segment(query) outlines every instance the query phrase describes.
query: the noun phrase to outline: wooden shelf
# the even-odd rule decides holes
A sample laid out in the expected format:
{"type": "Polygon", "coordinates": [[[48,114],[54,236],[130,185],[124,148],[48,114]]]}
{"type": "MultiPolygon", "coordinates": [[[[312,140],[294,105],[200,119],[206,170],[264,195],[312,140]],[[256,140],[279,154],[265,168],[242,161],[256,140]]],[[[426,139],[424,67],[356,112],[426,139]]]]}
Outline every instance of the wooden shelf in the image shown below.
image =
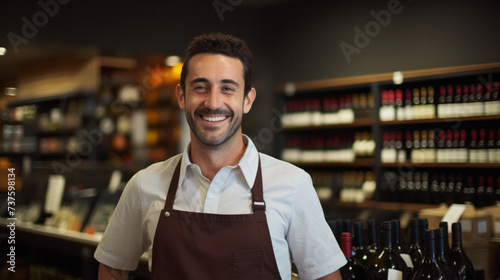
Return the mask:
{"type": "Polygon", "coordinates": [[[440,207],[439,205],[433,204],[423,204],[400,202],[401,203],[395,202],[366,201],[358,203],[352,202],[343,202],[338,200],[333,204],[337,207],[350,208],[364,209],[385,210],[400,211],[404,211],[417,212],[423,209],[434,208],[440,207]]]}
{"type": "Polygon", "coordinates": [[[381,163],[380,166],[387,168],[398,168],[402,167],[407,168],[411,167],[426,168],[448,168],[450,169],[455,168],[478,169],[485,169],[483,168],[492,169],[500,169],[500,163],[416,163],[409,161],[399,163],[381,163]]]}
{"type": "MultiPolygon", "coordinates": [[[[356,85],[357,86],[369,85],[372,83],[391,82],[393,78],[393,72],[388,73],[373,74],[350,77],[345,77],[312,81],[295,83],[295,91],[304,91],[324,89],[337,87],[350,86],[356,85]]],[[[416,78],[420,78],[464,72],[500,68],[500,63],[496,62],[497,63],[490,63],[470,65],[435,68],[431,69],[415,70],[402,71],[405,80],[416,78]]],[[[281,85],[276,89],[280,94],[285,92],[286,85],[281,85]]]]}
{"type": "Polygon", "coordinates": [[[445,123],[468,122],[490,121],[495,120],[500,120],[500,115],[493,115],[489,116],[480,116],[464,117],[442,118],[423,119],[409,120],[382,121],[380,123],[381,126],[400,126],[418,124],[422,124],[445,123]]]}

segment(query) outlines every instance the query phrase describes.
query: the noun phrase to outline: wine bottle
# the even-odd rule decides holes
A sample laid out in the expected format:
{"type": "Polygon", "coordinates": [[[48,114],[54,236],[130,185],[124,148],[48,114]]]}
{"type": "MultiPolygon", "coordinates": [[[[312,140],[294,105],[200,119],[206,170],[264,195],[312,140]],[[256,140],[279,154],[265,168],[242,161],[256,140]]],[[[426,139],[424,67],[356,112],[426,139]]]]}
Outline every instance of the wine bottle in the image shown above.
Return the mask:
{"type": "Polygon", "coordinates": [[[406,119],[406,115],[404,106],[403,101],[403,91],[400,89],[396,89],[395,93],[395,97],[396,115],[396,119],[399,120],[404,120],[406,119]]]}
{"type": "Polygon", "coordinates": [[[413,276],[412,280],[422,280],[426,279],[439,280],[451,280],[448,276],[443,268],[438,261],[438,257],[436,245],[436,237],[437,233],[433,230],[425,230],[425,249],[424,258],[422,263],[416,270],[413,276]]]}
{"type": "Polygon", "coordinates": [[[379,251],[377,233],[376,224],[375,220],[371,219],[367,221],[367,226],[368,240],[367,249],[369,253],[366,263],[367,264],[369,260],[375,257],[379,251]]]}
{"type": "Polygon", "coordinates": [[[437,108],[437,115],[439,118],[443,118],[450,117],[449,111],[449,104],[447,104],[446,97],[446,88],[443,84],[439,89],[439,94],[437,108]]]}
{"type": "Polygon", "coordinates": [[[495,163],[500,162],[500,158],[498,157],[499,153],[498,150],[499,152],[500,147],[498,147],[496,146],[495,137],[495,131],[494,129],[490,129],[488,132],[488,140],[487,144],[488,154],[488,162],[493,163],[495,163]]]}
{"type": "Polygon", "coordinates": [[[406,115],[405,119],[408,120],[413,120],[414,118],[414,108],[412,100],[412,94],[411,89],[406,89],[405,92],[405,115],[406,115]]]}
{"type": "Polygon", "coordinates": [[[478,147],[478,161],[482,163],[484,163],[488,162],[488,151],[486,145],[486,133],[485,129],[480,129],[479,132],[479,138],[477,143],[478,147]]]}
{"type": "Polygon", "coordinates": [[[476,194],[476,204],[475,206],[479,208],[482,207],[486,206],[486,196],[485,191],[486,191],[484,179],[484,176],[479,176],[478,178],[478,182],[476,194]]]}
{"type": "MultiPolygon", "coordinates": [[[[393,219],[395,220],[391,220],[391,222],[393,230],[393,250],[401,256],[408,268],[410,275],[414,272],[413,271],[414,266],[410,256],[405,251],[404,253],[403,247],[401,243],[401,223],[399,219],[393,219]]],[[[416,195],[414,193],[410,193],[411,197],[416,195]]],[[[413,181],[414,180],[412,178],[411,181],[413,181]]],[[[413,182],[411,183],[414,184],[413,182]]]]}
{"type": "Polygon", "coordinates": [[[498,82],[494,82],[492,86],[490,82],[487,85],[487,92],[485,95],[485,114],[488,115],[496,115],[500,114],[500,104],[499,91],[500,83],[498,82]]]}
{"type": "Polygon", "coordinates": [[[340,268],[340,272],[343,280],[347,280],[352,279],[364,279],[365,275],[365,269],[361,262],[355,258],[352,257],[352,236],[350,232],[343,232],[341,235],[341,248],[347,260],[347,262],[344,266],[340,268]]]}
{"type": "Polygon", "coordinates": [[[440,227],[435,230],[437,234],[436,243],[436,249],[438,261],[440,263],[448,277],[450,279],[458,280],[458,274],[455,272],[450,260],[447,254],[446,253],[446,248],[448,245],[444,243],[446,242],[444,237],[448,235],[448,231],[444,227],[440,227]]]}
{"type": "Polygon", "coordinates": [[[458,275],[460,280],[474,280],[474,268],[472,263],[466,254],[462,246],[462,232],[460,223],[452,223],[452,245],[450,253],[450,259],[451,263],[458,275]]]}
{"type": "Polygon", "coordinates": [[[401,243],[401,225],[399,220],[397,219],[393,219],[395,220],[391,220],[391,221],[393,232],[392,231],[393,237],[393,250],[398,253],[400,254],[404,251],[403,250],[401,243]]]}
{"type": "Polygon", "coordinates": [[[500,176],[498,176],[497,179],[497,183],[495,193],[495,201],[497,204],[500,203],[500,176]]]}
{"type": "Polygon", "coordinates": [[[409,268],[399,254],[394,251],[393,247],[392,226],[390,221],[384,221],[381,226],[381,248],[380,252],[376,257],[369,260],[367,267],[366,279],[371,280],[379,280],[398,279],[409,280],[411,277],[409,268]]]}
{"type": "Polygon", "coordinates": [[[422,249],[420,243],[420,238],[419,223],[418,219],[414,218],[413,217],[410,221],[410,241],[407,253],[410,257],[412,261],[414,268],[414,272],[416,271],[421,264],[424,258],[422,249]]]}
{"type": "Polygon", "coordinates": [[[365,248],[363,240],[363,225],[362,221],[354,221],[353,224],[352,248],[352,253],[353,257],[360,261],[363,264],[365,264],[369,256],[369,251],[365,248]]]}
{"type": "Polygon", "coordinates": [[[478,83],[476,87],[476,95],[475,99],[476,99],[475,109],[476,115],[481,116],[483,116],[485,113],[484,98],[483,93],[484,89],[483,84],[479,83],[478,83]]]}
{"type": "Polygon", "coordinates": [[[495,192],[494,185],[493,176],[488,176],[487,181],[487,183],[485,191],[485,206],[490,206],[495,205],[495,200],[494,195],[495,197],[495,192]]]}
{"type": "MultiPolygon", "coordinates": [[[[418,220],[419,224],[419,229],[420,235],[419,233],[420,240],[420,244],[424,244],[424,234],[427,229],[428,231],[429,224],[428,220],[424,218],[418,220]]],[[[425,245],[423,249],[425,250],[425,245]]]]}
{"type": "Polygon", "coordinates": [[[478,162],[479,162],[478,140],[477,130],[472,128],[470,136],[469,149],[469,162],[473,163],[478,162]]]}

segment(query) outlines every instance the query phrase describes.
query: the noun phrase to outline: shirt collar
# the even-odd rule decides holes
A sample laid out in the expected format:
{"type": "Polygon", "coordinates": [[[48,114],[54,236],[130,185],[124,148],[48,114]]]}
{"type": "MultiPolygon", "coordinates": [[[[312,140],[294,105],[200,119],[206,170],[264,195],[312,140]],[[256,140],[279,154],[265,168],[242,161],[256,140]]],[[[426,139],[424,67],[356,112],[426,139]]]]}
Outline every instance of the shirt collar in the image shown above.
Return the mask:
{"type": "MultiPolygon", "coordinates": [[[[246,145],[246,149],[242,157],[236,167],[239,167],[244,177],[247,184],[247,187],[251,189],[253,186],[257,172],[259,160],[259,153],[251,139],[246,135],[243,134],[244,141],[246,145]]],[[[191,165],[195,164],[191,162],[189,156],[190,142],[186,147],[183,153],[181,165],[180,176],[179,186],[181,186],[186,174],[186,169],[191,165]]]]}

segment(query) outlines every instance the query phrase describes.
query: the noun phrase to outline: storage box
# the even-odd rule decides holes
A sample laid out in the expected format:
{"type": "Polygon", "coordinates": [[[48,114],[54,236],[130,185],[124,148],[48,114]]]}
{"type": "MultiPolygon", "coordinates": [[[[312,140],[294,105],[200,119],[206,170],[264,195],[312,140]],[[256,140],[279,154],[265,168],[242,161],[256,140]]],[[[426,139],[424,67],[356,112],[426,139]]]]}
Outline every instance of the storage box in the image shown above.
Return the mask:
{"type": "Polygon", "coordinates": [[[491,214],[492,216],[493,229],[493,233],[494,237],[496,237],[500,238],[500,205],[495,205],[497,206],[491,206],[483,208],[482,210],[484,213],[491,214]]]}
{"type": "MultiPolygon", "coordinates": [[[[493,217],[490,212],[482,210],[478,211],[472,204],[467,204],[466,208],[460,217],[459,221],[462,227],[462,242],[464,243],[464,247],[467,245],[473,245],[488,244],[493,234],[493,217]]],[[[442,205],[438,208],[426,209],[421,210],[419,214],[419,218],[426,218],[429,222],[429,229],[434,229],[440,226],[439,224],[449,209],[446,205],[442,205]]],[[[450,236],[450,242],[451,240],[451,234],[450,236]]]]}

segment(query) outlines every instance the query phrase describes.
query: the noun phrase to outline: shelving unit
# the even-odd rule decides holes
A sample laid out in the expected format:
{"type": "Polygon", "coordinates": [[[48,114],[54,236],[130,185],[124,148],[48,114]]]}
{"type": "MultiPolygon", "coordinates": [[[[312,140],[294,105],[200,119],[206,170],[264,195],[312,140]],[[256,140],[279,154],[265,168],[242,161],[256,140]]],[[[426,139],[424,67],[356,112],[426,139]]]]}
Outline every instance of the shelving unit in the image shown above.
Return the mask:
{"type": "MultiPolygon", "coordinates": [[[[39,69],[34,69],[33,79],[26,79],[25,90],[33,94],[20,94],[3,101],[0,141],[0,156],[2,165],[15,168],[16,174],[16,233],[19,270],[31,269],[51,273],[52,268],[65,279],[96,279],[98,262],[93,258],[93,253],[120,196],[125,183],[140,169],[154,162],[166,159],[176,153],[180,136],[180,113],[174,93],[177,81],[172,74],[172,67],[163,66],[164,57],[155,56],[135,60],[106,57],[92,58],[82,64],[89,66],[84,76],[90,79],[76,79],[82,84],[73,85],[72,71],[66,71],[67,62],[63,62],[56,73],[38,76],[39,69]],[[65,178],[57,187],[61,190],[60,207],[52,212],[47,211],[47,197],[59,197],[51,191],[51,177],[65,178]],[[58,88],[59,83],[66,88],[83,88],[75,91],[65,91],[58,88]],[[95,236],[88,234],[95,232],[95,236]]],[[[7,188],[0,185],[0,236],[7,236],[7,188]]],[[[138,279],[148,279],[147,259],[143,258],[139,270],[132,275],[138,279]]],[[[2,251],[7,244],[1,240],[2,251]]]]}
{"type": "MultiPolygon", "coordinates": [[[[370,133],[375,144],[373,155],[361,158],[355,157],[351,161],[330,163],[320,162],[303,162],[299,161],[293,162],[311,172],[338,173],[353,171],[373,172],[377,188],[375,194],[359,205],[374,209],[392,209],[385,204],[379,204],[385,201],[395,201],[389,190],[396,191],[401,178],[414,173],[441,173],[446,174],[452,172],[474,177],[473,187],[477,189],[477,176],[483,176],[481,183],[493,176],[495,187],[497,182],[495,170],[500,169],[500,162],[439,162],[435,160],[420,162],[411,158],[413,147],[405,148],[405,133],[423,130],[432,131],[436,138],[434,142],[437,148],[439,138],[445,131],[466,130],[467,137],[465,149],[469,149],[471,129],[494,130],[496,146],[500,145],[500,135],[495,132],[500,129],[500,112],[489,115],[479,115],[473,112],[466,116],[453,116],[439,117],[443,102],[440,98],[440,86],[459,86],[456,96],[461,96],[461,84],[466,84],[483,85],[483,92],[493,91],[493,83],[500,81],[500,63],[482,64],[407,71],[398,72],[404,77],[402,84],[394,84],[393,78],[396,73],[388,73],[322,80],[283,85],[277,88],[279,98],[285,105],[285,116],[298,110],[300,115],[308,111],[312,114],[323,114],[330,113],[325,103],[326,98],[350,95],[360,93],[370,93],[373,97],[373,111],[370,117],[355,117],[351,122],[336,124],[322,124],[290,125],[285,120],[282,134],[283,140],[279,145],[279,150],[286,152],[289,147],[290,138],[300,136],[306,139],[318,135],[353,134],[358,131],[366,131],[370,133]],[[397,110],[402,111],[406,108],[404,102],[397,103],[393,96],[391,100],[385,99],[388,91],[400,91],[403,102],[406,98],[405,90],[417,91],[419,95],[421,87],[426,87],[418,98],[432,96],[431,103],[433,117],[425,117],[417,119],[396,119],[397,110]],[[389,161],[385,158],[384,139],[391,131],[402,135],[401,146],[390,153],[396,155],[401,151],[406,153],[399,159],[395,158],[389,161]],[[312,99],[319,99],[324,101],[321,106],[309,107],[296,105],[288,106],[292,100],[302,100],[304,104],[312,104],[312,99]],[[389,110],[389,117],[379,115],[385,105],[389,110]],[[433,87],[435,93],[427,95],[427,87],[433,87]]],[[[354,207],[354,202],[340,202],[338,195],[344,186],[340,180],[333,180],[329,185],[333,190],[333,197],[324,202],[328,209],[333,205],[344,207],[354,207]]],[[[407,106],[418,106],[418,100],[409,99],[407,106]]],[[[300,151],[310,149],[299,144],[293,148],[300,151]]],[[[422,208],[417,204],[411,210],[416,213],[422,208]]],[[[420,204],[428,207],[444,201],[420,204]]],[[[330,148],[323,146],[316,149],[326,151],[330,148]]],[[[494,102],[500,102],[496,94],[494,102]]],[[[433,178],[429,178],[429,190],[431,182],[433,178]]],[[[447,185],[456,183],[446,181],[447,185]]],[[[489,186],[480,186],[480,190],[489,186]]],[[[323,181],[320,187],[325,188],[323,181]]],[[[427,104],[427,99],[422,101],[427,104]]]]}

